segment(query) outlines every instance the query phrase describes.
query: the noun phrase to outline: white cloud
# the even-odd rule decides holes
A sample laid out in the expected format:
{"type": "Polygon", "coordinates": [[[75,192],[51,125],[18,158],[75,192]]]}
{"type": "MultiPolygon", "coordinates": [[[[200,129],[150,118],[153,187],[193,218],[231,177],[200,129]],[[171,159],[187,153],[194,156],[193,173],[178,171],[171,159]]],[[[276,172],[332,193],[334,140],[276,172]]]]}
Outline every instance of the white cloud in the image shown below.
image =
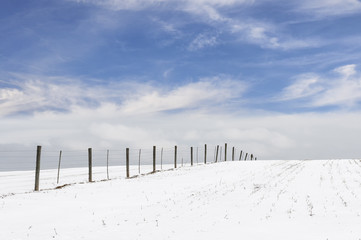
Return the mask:
{"type": "MultiPolygon", "coordinates": [[[[246,42],[260,46],[264,48],[279,49],[283,50],[316,47],[325,43],[316,39],[297,39],[282,33],[279,27],[268,22],[253,19],[245,16],[228,17],[223,10],[238,7],[251,7],[254,5],[263,3],[265,1],[245,0],[213,0],[209,1],[203,0],[197,0],[193,1],[189,0],[156,0],[150,1],[140,0],[134,1],[112,0],[101,1],[99,0],[74,0],[79,2],[95,4],[105,7],[111,10],[132,10],[136,11],[156,7],[165,10],[170,9],[185,12],[193,16],[192,21],[200,21],[211,26],[220,32],[233,34],[238,41],[246,42]]],[[[194,39],[188,48],[192,50],[200,49],[207,46],[212,46],[218,43],[216,36],[212,36],[201,34],[194,39]]],[[[179,30],[175,28],[173,24],[165,21],[157,20],[162,30],[171,34],[178,38],[183,35],[179,30]]]]}
{"type": "Polygon", "coordinates": [[[125,113],[137,113],[152,112],[190,108],[203,108],[211,106],[216,103],[225,102],[233,98],[240,98],[242,93],[246,90],[246,85],[242,82],[227,78],[221,77],[216,77],[212,78],[204,78],[197,82],[187,84],[171,90],[159,89],[154,88],[150,92],[139,94],[135,97],[127,101],[121,106],[125,113]]]}
{"type": "Polygon", "coordinates": [[[262,39],[266,37],[265,32],[266,32],[265,28],[259,27],[255,27],[250,29],[250,37],[253,38],[258,39],[262,39]]]}
{"type": "Polygon", "coordinates": [[[307,74],[299,76],[297,81],[289,86],[283,89],[280,100],[289,100],[301,98],[308,98],[308,106],[312,107],[335,106],[346,108],[354,107],[361,102],[361,73],[356,71],[356,65],[352,64],[339,67],[333,70],[338,75],[331,77],[324,77],[313,74],[307,74]]]}
{"type": "MultiPolygon", "coordinates": [[[[85,149],[90,146],[99,149],[116,149],[128,147],[135,148],[157,146],[170,147],[174,145],[199,146],[208,143],[209,147],[226,142],[248,152],[256,154],[259,158],[284,159],[296,158],[300,159],[308,158],[353,157],[360,155],[361,151],[357,143],[361,129],[359,122],[361,114],[345,112],[321,113],[279,114],[241,109],[235,110],[235,106],[230,110],[222,107],[235,97],[240,97],[247,87],[242,82],[222,76],[207,78],[170,89],[162,89],[158,86],[149,84],[130,84],[103,88],[100,84],[93,88],[69,81],[65,85],[57,84],[56,78],[50,83],[37,84],[35,76],[14,88],[2,89],[0,104],[1,111],[0,120],[0,130],[2,134],[0,141],[0,149],[13,145],[20,147],[43,145],[45,149],[85,149]],[[30,115],[4,115],[4,109],[10,109],[6,104],[13,104],[11,108],[20,111],[33,111],[30,115]],[[61,107],[64,111],[48,110],[52,108],[61,107]]],[[[288,90],[299,96],[306,96],[314,83],[326,88],[321,95],[326,97],[329,90],[337,88],[315,79],[310,79],[298,82],[298,87],[288,90]]],[[[346,81],[344,86],[351,81],[357,82],[359,75],[355,67],[347,66],[335,70],[342,80],[346,81]]],[[[334,80],[337,84],[340,80],[334,80]]]]}
{"type": "Polygon", "coordinates": [[[205,143],[209,144],[209,151],[212,151],[215,144],[223,144],[224,142],[250,153],[253,153],[262,159],[294,159],[317,158],[350,158],[359,156],[361,152],[358,142],[361,127],[359,123],[360,113],[337,112],[324,114],[320,113],[297,114],[291,115],[284,114],[258,113],[251,111],[224,112],[220,111],[200,111],[162,112],[126,115],[116,104],[104,104],[96,108],[74,107],[68,112],[38,112],[31,116],[0,118],[0,130],[2,134],[0,141],[0,147],[13,144],[29,146],[43,145],[44,150],[75,149],[84,151],[89,147],[96,149],[124,149],[125,147],[150,149],[153,145],[170,148],[176,144],[180,146],[201,146],[205,143]]]}
{"type": "Polygon", "coordinates": [[[0,100],[7,100],[11,99],[12,100],[21,99],[23,95],[23,92],[19,91],[18,89],[14,89],[4,88],[5,89],[0,89],[0,100]]]}
{"type": "Polygon", "coordinates": [[[207,34],[199,34],[190,44],[188,47],[188,50],[193,51],[199,50],[206,47],[210,47],[215,45],[219,42],[217,42],[217,38],[218,37],[207,34]]]}
{"type": "Polygon", "coordinates": [[[267,23],[253,20],[243,21],[242,22],[232,19],[228,19],[228,23],[231,33],[238,34],[241,40],[254,44],[256,44],[264,48],[276,49],[280,49],[284,50],[306,48],[319,46],[323,44],[320,40],[314,39],[296,39],[290,36],[281,33],[277,26],[267,23]]]}
{"type": "Polygon", "coordinates": [[[89,105],[98,103],[106,98],[110,99],[121,92],[114,89],[110,90],[104,87],[97,88],[93,88],[77,80],[69,78],[48,77],[16,74],[14,75],[15,80],[10,83],[15,87],[1,90],[0,95],[1,95],[0,108],[1,111],[0,116],[20,112],[31,112],[44,109],[49,109],[66,110],[73,105],[89,105]]]}
{"type": "Polygon", "coordinates": [[[357,13],[361,12],[361,2],[358,0],[305,0],[301,1],[297,1],[295,2],[297,6],[297,11],[301,11],[307,13],[312,13],[316,17],[321,17],[337,15],[345,15],[357,13]]]}
{"type": "Polygon", "coordinates": [[[356,69],[355,71],[356,65],[354,64],[349,64],[351,65],[347,65],[336,68],[334,71],[340,74],[346,78],[346,79],[356,74],[356,69]]]}
{"type": "Polygon", "coordinates": [[[8,88],[0,90],[0,116],[22,112],[30,112],[47,110],[62,111],[67,111],[74,106],[81,106],[93,108],[104,103],[115,103],[125,113],[140,113],[182,109],[187,108],[202,108],[217,103],[225,102],[230,99],[235,98],[240,98],[247,86],[242,82],[225,76],[221,76],[210,78],[203,78],[198,81],[171,88],[163,88],[151,83],[134,83],[130,82],[116,83],[111,83],[100,85],[94,80],[87,84],[76,79],[51,77],[21,75],[17,74],[17,80],[12,82],[14,88],[8,88]]]}
{"type": "Polygon", "coordinates": [[[71,0],[77,2],[94,4],[102,6],[114,10],[138,10],[148,8],[154,6],[166,6],[168,5],[177,6],[181,9],[195,10],[203,7],[207,9],[207,6],[216,7],[222,7],[253,3],[256,0],[71,0]]]}
{"type": "MultiPolygon", "coordinates": [[[[208,5],[200,7],[195,4],[190,6],[187,10],[190,13],[201,17],[204,21],[218,29],[221,32],[227,32],[233,34],[238,40],[261,46],[262,48],[281,49],[286,50],[319,46],[320,42],[313,39],[295,39],[280,33],[278,27],[268,22],[253,20],[255,19],[242,18],[240,19],[227,17],[221,14],[217,5],[212,6],[208,5]]],[[[213,44],[215,39],[209,39],[213,44]]],[[[246,4],[250,3],[246,1],[241,3],[246,4]]],[[[233,2],[229,2],[230,6],[233,2]]],[[[238,4],[234,3],[232,4],[236,5],[238,4]]]]}
{"type": "Polygon", "coordinates": [[[361,87],[360,80],[349,80],[342,83],[341,82],[334,84],[334,87],[331,87],[320,96],[316,98],[313,102],[313,106],[329,106],[331,105],[349,108],[353,108],[359,104],[361,100],[361,87]]]}
{"type": "Polygon", "coordinates": [[[109,9],[118,11],[121,10],[138,10],[146,8],[150,6],[167,2],[166,0],[74,0],[72,1],[83,3],[95,4],[104,7],[109,8],[109,9]]]}
{"type": "Polygon", "coordinates": [[[283,90],[281,94],[277,99],[282,100],[289,100],[302,98],[311,96],[323,90],[323,87],[319,85],[320,80],[318,76],[312,75],[305,75],[298,77],[298,79],[291,85],[283,89],[283,90]]]}

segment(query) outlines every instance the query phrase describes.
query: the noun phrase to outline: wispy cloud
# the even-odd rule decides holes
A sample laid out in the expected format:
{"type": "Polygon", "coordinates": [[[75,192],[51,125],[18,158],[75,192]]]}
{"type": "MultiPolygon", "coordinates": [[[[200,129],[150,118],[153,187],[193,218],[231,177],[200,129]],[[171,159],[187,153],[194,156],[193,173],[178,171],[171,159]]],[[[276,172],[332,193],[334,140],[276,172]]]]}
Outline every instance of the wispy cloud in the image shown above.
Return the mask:
{"type": "Polygon", "coordinates": [[[123,103],[122,108],[126,113],[136,113],[153,112],[169,110],[206,108],[219,103],[225,103],[231,99],[236,98],[241,98],[242,94],[246,89],[246,84],[242,82],[226,77],[215,77],[211,78],[204,78],[197,82],[193,82],[173,89],[160,89],[154,88],[147,93],[138,94],[138,96],[123,103]]]}
{"type": "Polygon", "coordinates": [[[185,11],[205,19],[203,20],[223,32],[226,32],[235,36],[237,40],[253,44],[258,45],[264,48],[279,49],[287,50],[291,49],[295,49],[315,47],[322,45],[320,41],[316,39],[296,39],[281,32],[281,31],[277,25],[272,23],[247,17],[235,18],[222,14],[220,10],[226,7],[236,7],[240,5],[246,7],[250,7],[257,1],[228,1],[224,4],[206,4],[202,1],[203,6],[199,7],[196,3],[189,4],[185,11]]]}
{"type": "Polygon", "coordinates": [[[162,30],[167,33],[174,36],[178,36],[182,35],[181,31],[178,29],[177,28],[176,24],[164,21],[158,18],[152,18],[152,20],[160,26],[161,30],[162,30]]]}
{"type": "Polygon", "coordinates": [[[328,86],[322,95],[316,97],[313,103],[316,106],[321,106],[334,105],[348,107],[353,107],[360,103],[361,99],[361,74],[355,70],[356,65],[347,65],[335,69],[335,72],[339,74],[339,78],[329,80],[327,78],[328,83],[327,84],[328,86]]]}
{"type": "MultiPolygon", "coordinates": [[[[227,33],[234,36],[237,41],[246,42],[252,44],[258,45],[264,48],[279,49],[287,50],[292,49],[306,48],[319,46],[321,42],[315,39],[296,39],[282,32],[276,24],[245,16],[229,17],[223,10],[237,7],[250,8],[257,3],[260,4],[264,1],[258,2],[254,0],[233,0],[223,1],[219,0],[207,1],[200,0],[194,1],[187,0],[177,1],[166,1],[162,0],[146,1],[141,0],[135,1],[126,1],[110,0],[106,1],[92,0],[74,0],[80,2],[94,4],[113,10],[128,10],[137,11],[155,7],[166,10],[169,9],[184,12],[193,16],[193,21],[199,21],[210,26],[223,34],[227,33]]],[[[217,36],[211,36],[200,34],[194,38],[193,42],[190,44],[189,49],[193,50],[202,48],[205,46],[212,46],[218,43],[217,36]]],[[[163,21],[159,21],[163,30],[173,34],[181,35],[179,30],[175,29],[171,23],[166,23],[163,21]]]]}
{"type": "Polygon", "coordinates": [[[70,0],[72,1],[95,4],[115,10],[138,10],[148,8],[154,6],[160,7],[163,6],[168,6],[170,5],[175,6],[179,6],[180,9],[188,9],[189,11],[198,9],[202,7],[208,7],[206,6],[217,7],[222,7],[239,5],[248,4],[255,2],[255,0],[70,0]]]}
{"type": "Polygon", "coordinates": [[[299,76],[293,84],[283,89],[282,93],[281,94],[277,99],[282,100],[290,100],[308,97],[313,95],[323,90],[323,88],[319,83],[320,80],[318,76],[311,74],[304,74],[306,75],[299,76]]]}
{"type": "Polygon", "coordinates": [[[304,12],[308,14],[312,14],[316,17],[321,17],[341,15],[345,15],[357,13],[361,13],[361,2],[358,0],[306,0],[302,1],[296,1],[296,6],[297,6],[296,10],[304,12]]]}
{"type": "Polygon", "coordinates": [[[356,64],[351,64],[336,68],[333,72],[337,76],[322,76],[315,74],[307,74],[297,77],[297,81],[293,83],[289,86],[283,89],[281,96],[277,99],[282,100],[293,100],[303,98],[307,100],[307,105],[311,107],[336,106],[346,108],[354,107],[361,102],[361,73],[356,70],[356,64]]]}
{"type": "Polygon", "coordinates": [[[235,98],[240,98],[247,85],[240,81],[224,76],[220,76],[208,78],[203,78],[198,81],[185,84],[179,86],[162,88],[156,84],[150,82],[142,83],[137,83],[126,81],[119,83],[100,84],[95,80],[86,83],[82,80],[60,77],[52,77],[21,75],[16,74],[17,79],[11,82],[12,87],[4,88],[0,90],[0,115],[4,116],[20,112],[53,111],[68,111],[75,106],[80,106],[92,108],[107,103],[115,104],[123,113],[127,114],[164,111],[168,110],[187,109],[197,109],[211,106],[216,103],[226,102],[230,99],[235,98]]]}
{"type": "Polygon", "coordinates": [[[218,43],[217,38],[217,36],[208,34],[199,34],[190,44],[188,47],[188,50],[193,51],[195,51],[206,47],[210,47],[215,45],[218,43]]]}
{"type": "Polygon", "coordinates": [[[275,25],[254,20],[242,21],[232,19],[228,19],[227,24],[233,34],[238,35],[239,39],[250,43],[258,45],[264,48],[277,49],[287,50],[294,49],[299,49],[306,48],[317,47],[323,44],[320,40],[314,39],[296,39],[291,36],[281,33],[279,29],[275,25]]]}
{"type": "Polygon", "coordinates": [[[97,106],[99,103],[113,100],[119,96],[126,96],[124,90],[118,86],[104,85],[100,85],[90,80],[87,83],[78,79],[63,77],[50,77],[38,75],[18,74],[13,74],[12,79],[14,80],[6,82],[9,87],[1,89],[0,96],[1,101],[0,102],[1,115],[15,114],[21,112],[25,112],[32,113],[36,111],[68,111],[70,107],[75,105],[82,106],[97,106]]]}

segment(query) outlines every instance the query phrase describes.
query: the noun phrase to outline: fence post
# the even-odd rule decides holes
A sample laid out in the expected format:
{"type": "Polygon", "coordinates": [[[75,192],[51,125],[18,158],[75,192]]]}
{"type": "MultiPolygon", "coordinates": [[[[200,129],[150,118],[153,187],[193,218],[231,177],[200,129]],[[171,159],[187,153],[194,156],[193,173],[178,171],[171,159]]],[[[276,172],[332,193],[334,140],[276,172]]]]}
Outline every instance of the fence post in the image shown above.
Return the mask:
{"type": "Polygon", "coordinates": [[[129,164],[129,148],[126,148],[126,178],[129,178],[130,177],[129,164]]]}
{"type": "Polygon", "coordinates": [[[245,154],[245,159],[243,160],[247,160],[248,153],[245,154]]]}
{"type": "Polygon", "coordinates": [[[225,143],[225,151],[224,149],[225,153],[225,161],[227,161],[227,143],[225,143]]]}
{"type": "Polygon", "coordinates": [[[204,157],[204,164],[206,164],[207,160],[206,162],[207,156],[207,144],[205,144],[205,148],[204,157]]]}
{"type": "Polygon", "coordinates": [[[175,147],[174,151],[175,149],[174,154],[174,168],[177,168],[177,146],[175,146],[175,147]]]}
{"type": "Polygon", "coordinates": [[[89,182],[92,182],[92,148],[88,148],[88,178],[89,182]]]}
{"type": "Polygon", "coordinates": [[[37,146],[36,163],[35,180],[35,185],[34,189],[35,191],[39,191],[39,186],[40,170],[41,153],[41,146],[37,146]]]}
{"type": "Polygon", "coordinates": [[[235,151],[235,147],[233,147],[232,150],[232,161],[234,161],[235,151]]]}
{"type": "Polygon", "coordinates": [[[62,154],[62,150],[60,150],[59,157],[58,166],[57,181],[57,185],[59,182],[60,170],[61,160],[62,154]]]}
{"type": "Polygon", "coordinates": [[[193,147],[191,147],[191,166],[193,166],[193,147]]]}
{"type": "Polygon", "coordinates": [[[239,158],[239,161],[241,161],[242,157],[243,151],[241,150],[239,158]]]}
{"type": "Polygon", "coordinates": [[[216,152],[216,162],[218,162],[218,155],[219,149],[219,145],[217,145],[216,152]]]}
{"type": "Polygon", "coordinates": [[[156,146],[153,146],[153,173],[156,172],[156,146]]]}

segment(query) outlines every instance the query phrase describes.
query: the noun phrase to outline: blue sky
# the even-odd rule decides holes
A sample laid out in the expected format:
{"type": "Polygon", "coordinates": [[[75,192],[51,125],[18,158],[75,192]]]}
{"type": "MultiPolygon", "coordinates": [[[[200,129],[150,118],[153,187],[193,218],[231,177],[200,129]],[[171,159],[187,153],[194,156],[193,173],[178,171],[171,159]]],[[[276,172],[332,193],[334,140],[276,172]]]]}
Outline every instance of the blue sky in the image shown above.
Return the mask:
{"type": "Polygon", "coordinates": [[[356,143],[360,128],[357,122],[360,116],[361,84],[360,62],[361,56],[361,33],[359,26],[361,19],[361,2],[356,0],[271,1],[267,0],[177,0],[136,0],[84,0],[36,1],[15,0],[2,2],[0,11],[0,121],[5,138],[0,143],[3,149],[13,145],[41,144],[56,148],[66,145],[72,140],[79,149],[91,145],[104,147],[117,145],[198,144],[209,141],[213,143],[228,141],[258,153],[265,158],[303,158],[358,157],[361,153],[356,143]],[[131,136],[120,137],[125,131],[131,136]],[[100,128],[104,128],[103,134],[96,131],[100,128]]]}

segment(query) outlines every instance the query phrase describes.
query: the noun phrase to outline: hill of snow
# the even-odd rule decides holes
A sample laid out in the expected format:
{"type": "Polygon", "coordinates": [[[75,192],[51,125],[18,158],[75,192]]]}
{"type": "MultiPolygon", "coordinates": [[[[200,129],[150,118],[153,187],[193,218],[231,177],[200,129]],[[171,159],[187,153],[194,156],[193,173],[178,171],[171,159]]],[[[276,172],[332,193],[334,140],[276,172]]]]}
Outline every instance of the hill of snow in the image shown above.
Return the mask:
{"type": "MultiPolygon", "coordinates": [[[[77,184],[59,189],[10,195],[0,198],[0,239],[34,239],[38,240],[61,239],[85,239],[89,240],[110,239],[315,239],[361,239],[361,162],[357,160],[315,160],[313,161],[255,161],[227,162],[189,167],[128,179],[121,178],[108,181],[83,184],[77,184]]],[[[4,177],[0,181],[0,189],[10,189],[13,182],[4,177]]],[[[78,169],[83,173],[87,169],[78,169]]]]}

